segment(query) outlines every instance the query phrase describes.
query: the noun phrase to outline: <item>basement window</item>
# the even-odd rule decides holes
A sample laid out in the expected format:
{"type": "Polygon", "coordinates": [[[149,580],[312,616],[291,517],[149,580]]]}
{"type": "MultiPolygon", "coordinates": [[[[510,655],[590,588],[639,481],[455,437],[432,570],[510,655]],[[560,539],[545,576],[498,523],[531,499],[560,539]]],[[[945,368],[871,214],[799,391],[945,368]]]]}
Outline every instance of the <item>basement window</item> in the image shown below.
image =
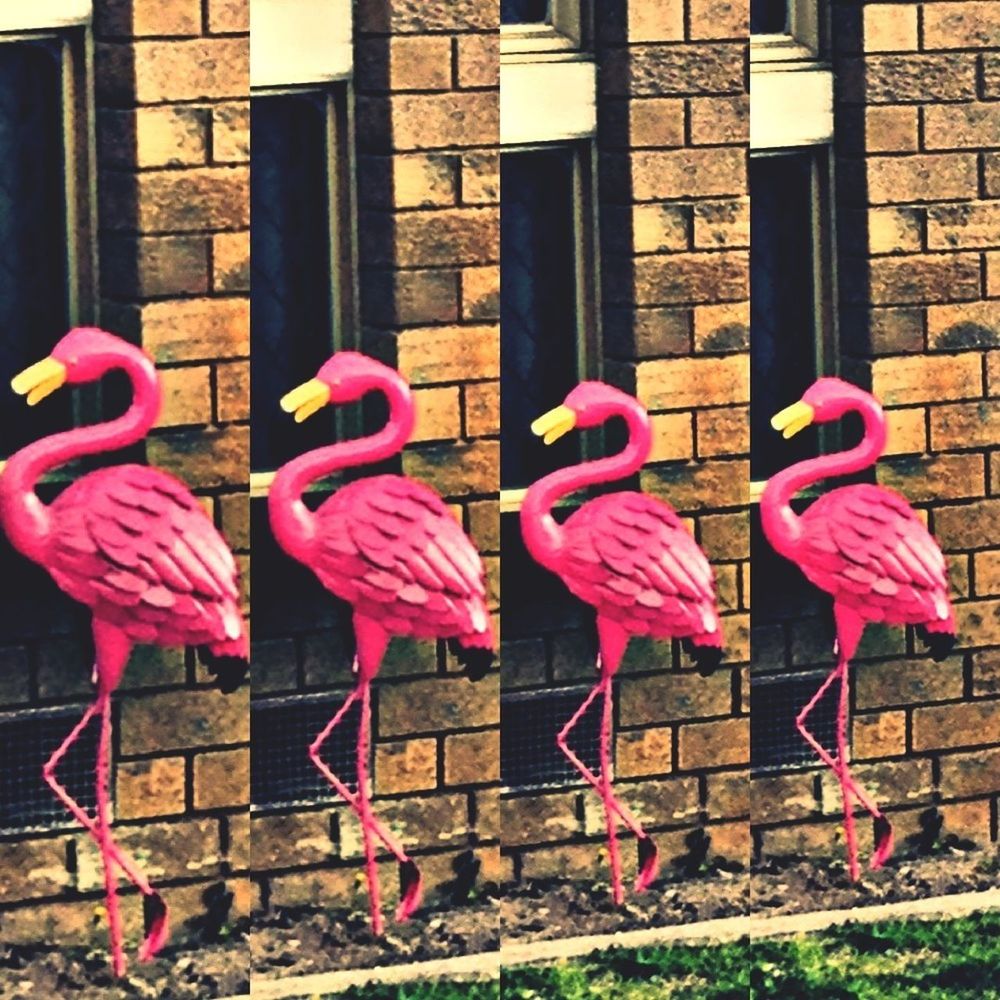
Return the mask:
{"type": "MultiPolygon", "coordinates": [[[[338,795],[314,765],[307,749],[342,705],[346,695],[315,697],[298,697],[257,701],[251,706],[251,802],[253,811],[283,807],[312,805],[340,799],[338,795]]],[[[356,748],[360,718],[360,702],[356,702],[322,747],[322,756],[332,771],[353,791],[356,787],[356,748]]]]}
{"type": "MultiPolygon", "coordinates": [[[[18,834],[76,828],[78,824],[44,781],[42,767],[77,723],[84,708],[26,711],[0,716],[0,835],[18,834]]],[[[91,812],[95,809],[95,766],[98,748],[99,725],[96,718],[82,733],[63,759],[57,771],[58,780],[81,806],[91,812]]]]}
{"type": "MultiPolygon", "coordinates": [[[[810,700],[828,675],[828,671],[812,671],[793,675],[753,676],[751,680],[751,767],[755,774],[821,764],[819,758],[802,737],[795,725],[796,716],[810,700]]],[[[832,755],[836,756],[836,715],[840,686],[835,682],[827,690],[806,721],[807,728],[832,755]]]]}
{"type": "MultiPolygon", "coordinates": [[[[501,782],[506,789],[516,791],[574,786],[585,781],[556,744],[556,735],[577,710],[590,691],[589,686],[566,689],[501,695],[501,782]]],[[[570,746],[584,764],[596,773],[599,763],[600,724],[604,700],[599,695],[570,733],[570,746]]]]}

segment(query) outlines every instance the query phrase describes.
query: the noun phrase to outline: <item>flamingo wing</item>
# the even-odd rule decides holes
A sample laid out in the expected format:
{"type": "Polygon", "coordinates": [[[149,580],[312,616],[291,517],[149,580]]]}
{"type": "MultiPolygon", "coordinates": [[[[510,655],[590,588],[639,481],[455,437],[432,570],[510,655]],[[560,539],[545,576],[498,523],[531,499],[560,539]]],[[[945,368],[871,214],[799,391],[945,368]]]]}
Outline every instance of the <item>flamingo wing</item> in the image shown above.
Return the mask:
{"type": "Polygon", "coordinates": [[[124,465],[89,473],[64,491],[51,507],[55,528],[49,569],[57,583],[72,596],[93,608],[96,616],[120,628],[132,641],[174,645],[208,646],[227,655],[246,656],[247,640],[239,603],[239,572],[232,553],[198,501],[183,484],[159,470],[139,465],[124,465]]]}
{"type": "Polygon", "coordinates": [[[630,633],[682,637],[717,634],[719,627],[712,570],[705,555],[673,508],[654,498],[638,492],[622,492],[595,498],[584,505],[567,520],[564,581],[575,594],[597,607],[599,612],[625,625],[630,633]]]}
{"type": "Polygon", "coordinates": [[[399,475],[370,476],[342,488],[321,506],[318,512],[320,527],[313,568],[325,586],[338,596],[352,603],[358,612],[381,623],[390,633],[428,638],[447,638],[479,635],[489,632],[484,566],[477,551],[442,499],[426,485],[399,475]]]}
{"type": "Polygon", "coordinates": [[[833,490],[816,501],[803,516],[804,532],[799,561],[807,577],[846,606],[856,609],[866,620],[916,624],[952,621],[946,561],[942,552],[912,507],[896,492],[871,484],[857,484],[833,490]]]}

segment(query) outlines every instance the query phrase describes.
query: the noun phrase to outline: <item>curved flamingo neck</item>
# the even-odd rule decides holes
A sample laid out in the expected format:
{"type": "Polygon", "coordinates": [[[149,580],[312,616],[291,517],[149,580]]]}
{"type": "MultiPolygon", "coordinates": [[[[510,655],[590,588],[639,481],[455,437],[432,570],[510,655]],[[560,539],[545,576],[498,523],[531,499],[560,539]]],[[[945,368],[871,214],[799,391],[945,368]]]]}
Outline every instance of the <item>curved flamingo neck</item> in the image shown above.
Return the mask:
{"type": "Polygon", "coordinates": [[[128,410],[121,417],[99,424],[80,427],[44,438],[21,449],[7,463],[0,485],[0,518],[12,543],[22,554],[36,561],[43,561],[51,536],[52,525],[49,509],[36,494],[37,483],[48,472],[78,458],[123,448],[142,440],[155,423],[160,413],[161,393],[156,369],[151,359],[139,348],[123,345],[121,353],[109,370],[122,369],[132,384],[133,398],[128,410]]]}
{"type": "Polygon", "coordinates": [[[842,452],[817,457],[800,462],[776,474],[768,481],[761,498],[761,516],[764,533],[776,550],[789,557],[801,540],[802,531],[801,518],[791,509],[791,500],[798,492],[826,478],[849,475],[859,472],[873,465],[884,452],[887,436],[884,414],[878,403],[871,397],[855,400],[849,410],[861,414],[864,426],[864,434],[861,442],[855,447],[842,452]]]}
{"type": "Polygon", "coordinates": [[[529,488],[523,501],[520,514],[523,538],[529,551],[535,560],[550,569],[558,562],[563,542],[563,529],[553,518],[552,509],[562,498],[587,487],[628,477],[640,469],[648,458],[652,445],[652,432],[648,414],[636,400],[621,400],[610,415],[624,417],[628,430],[628,441],[623,450],[615,455],[580,463],[557,471],[541,479],[529,488]]]}
{"type": "Polygon", "coordinates": [[[315,449],[287,463],[279,469],[270,488],[268,502],[270,519],[276,538],[284,550],[297,557],[305,557],[316,536],[315,516],[304,503],[303,495],[311,484],[334,473],[348,468],[382,461],[398,453],[411,437],[415,423],[414,403],[407,382],[394,372],[388,372],[365,387],[365,391],[381,391],[389,403],[389,415],[385,426],[375,434],[315,449]]]}

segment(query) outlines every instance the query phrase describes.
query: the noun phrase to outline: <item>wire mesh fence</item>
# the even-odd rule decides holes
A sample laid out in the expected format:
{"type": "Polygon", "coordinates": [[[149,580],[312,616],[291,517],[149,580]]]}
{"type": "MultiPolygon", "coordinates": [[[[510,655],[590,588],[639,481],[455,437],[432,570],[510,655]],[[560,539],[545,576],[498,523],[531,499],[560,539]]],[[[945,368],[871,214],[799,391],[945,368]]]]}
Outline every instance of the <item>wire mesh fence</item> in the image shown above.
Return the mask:
{"type": "MultiPolygon", "coordinates": [[[[0,384],[6,386],[12,376],[44,355],[65,331],[68,324],[68,278],[63,136],[62,70],[58,48],[50,42],[0,42],[0,384]]],[[[0,393],[0,457],[6,457],[31,440],[69,425],[71,414],[71,394],[58,393],[41,403],[30,421],[23,420],[23,402],[9,392],[0,393]]]]}
{"type": "MultiPolygon", "coordinates": [[[[555,743],[557,734],[577,710],[589,692],[589,687],[504,695],[501,699],[501,783],[510,790],[522,790],[557,787],[579,784],[582,780],[580,774],[555,743]]],[[[598,696],[570,733],[569,745],[587,767],[595,771],[599,764],[600,726],[603,701],[598,696]]]]}
{"type": "MultiPolygon", "coordinates": [[[[793,675],[755,676],[751,677],[751,768],[758,773],[820,762],[817,756],[795,727],[796,716],[811,699],[828,674],[824,670],[793,675]]],[[[836,720],[839,685],[832,684],[808,717],[807,727],[825,749],[836,755],[836,720]]]]}
{"type": "MultiPolygon", "coordinates": [[[[254,703],[251,708],[251,802],[254,809],[310,804],[336,799],[337,795],[314,765],[308,754],[309,747],[343,703],[344,696],[275,698],[254,703]]],[[[333,731],[321,750],[322,757],[336,776],[352,790],[356,790],[356,747],[360,718],[360,705],[356,702],[333,731]]]]}
{"type": "MultiPolygon", "coordinates": [[[[78,825],[42,778],[43,766],[78,721],[84,709],[73,708],[54,711],[26,711],[0,718],[0,834],[22,833],[74,827],[78,825]]],[[[95,765],[98,747],[99,725],[95,718],[61,761],[57,771],[57,779],[83,808],[93,812],[96,804],[95,785],[95,765]]]]}

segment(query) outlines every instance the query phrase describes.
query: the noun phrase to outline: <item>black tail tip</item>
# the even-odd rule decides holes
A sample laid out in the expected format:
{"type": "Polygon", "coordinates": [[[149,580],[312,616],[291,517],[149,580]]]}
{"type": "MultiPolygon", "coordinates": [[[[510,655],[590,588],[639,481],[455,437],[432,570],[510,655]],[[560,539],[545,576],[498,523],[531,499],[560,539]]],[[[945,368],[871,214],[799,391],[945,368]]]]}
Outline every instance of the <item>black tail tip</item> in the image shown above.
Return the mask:
{"type": "Polygon", "coordinates": [[[709,676],[721,665],[723,657],[723,651],[721,647],[695,644],[690,638],[683,638],[682,647],[686,653],[692,657],[695,663],[697,671],[703,676],[709,676]]]}
{"type": "Polygon", "coordinates": [[[214,654],[206,647],[199,647],[197,651],[199,660],[216,679],[216,686],[222,693],[227,694],[233,693],[242,685],[246,678],[249,666],[248,660],[240,657],[224,655],[220,656],[214,654]]]}
{"type": "Polygon", "coordinates": [[[923,625],[917,625],[916,630],[917,635],[928,649],[932,658],[936,662],[940,662],[950,655],[956,643],[956,637],[953,633],[930,631],[923,625]]]}
{"type": "Polygon", "coordinates": [[[456,639],[448,639],[448,650],[456,657],[458,661],[465,669],[466,675],[473,681],[481,680],[489,673],[495,659],[495,654],[493,650],[464,646],[456,639]]]}
{"type": "Polygon", "coordinates": [[[159,893],[154,892],[143,896],[144,935],[150,936],[160,928],[167,915],[167,907],[159,893]]]}

